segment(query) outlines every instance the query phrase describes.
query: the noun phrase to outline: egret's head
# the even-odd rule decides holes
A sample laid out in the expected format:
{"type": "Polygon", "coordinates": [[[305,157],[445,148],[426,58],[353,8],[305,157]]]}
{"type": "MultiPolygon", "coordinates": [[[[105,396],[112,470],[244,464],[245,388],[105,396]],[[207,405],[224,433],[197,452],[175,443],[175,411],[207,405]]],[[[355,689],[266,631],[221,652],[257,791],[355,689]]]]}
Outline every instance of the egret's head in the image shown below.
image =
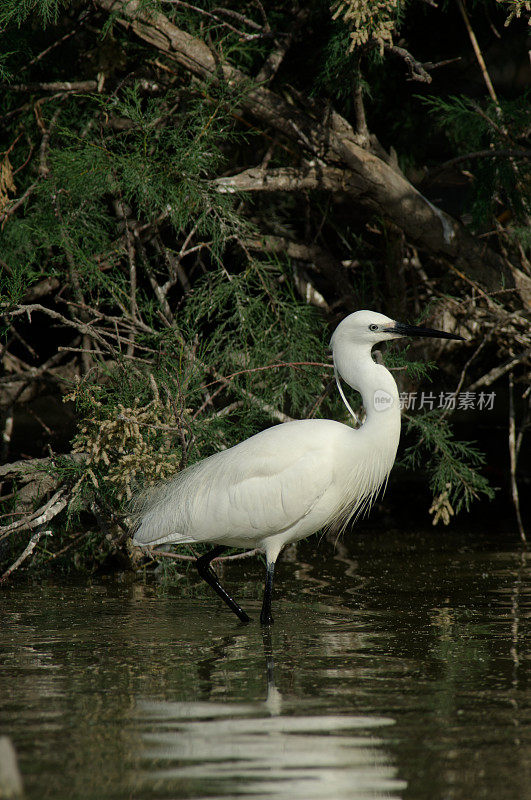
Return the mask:
{"type": "Polygon", "coordinates": [[[409,325],[395,321],[380,313],[366,310],[361,310],[347,316],[337,327],[332,337],[331,343],[332,349],[336,343],[349,341],[353,344],[367,344],[372,345],[390,340],[408,336],[415,337],[427,337],[463,340],[461,336],[429,328],[419,327],[409,325]]]}

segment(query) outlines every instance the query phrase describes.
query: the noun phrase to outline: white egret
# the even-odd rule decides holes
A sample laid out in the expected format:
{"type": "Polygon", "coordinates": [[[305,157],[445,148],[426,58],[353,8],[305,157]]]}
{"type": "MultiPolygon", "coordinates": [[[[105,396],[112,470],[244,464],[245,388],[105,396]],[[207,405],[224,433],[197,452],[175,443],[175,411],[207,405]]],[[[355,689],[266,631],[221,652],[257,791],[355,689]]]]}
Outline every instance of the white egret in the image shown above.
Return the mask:
{"type": "Polygon", "coordinates": [[[394,462],[399,441],[401,422],[398,388],[391,373],[371,357],[372,347],[378,343],[406,336],[434,337],[463,340],[460,336],[432,329],[405,325],[376,312],[362,310],[349,315],[338,325],[331,339],[334,367],[346,383],[361,394],[366,414],[365,422],[357,429],[333,420],[311,419],[288,422],[269,428],[226,450],[217,453],[182,471],[169,481],[144,492],[139,501],[137,523],[133,544],[144,547],[165,544],[213,543],[215,547],[197,559],[196,564],[199,573],[243,622],[250,618],[222,587],[209,563],[228,547],[257,548],[265,553],[267,568],[260,622],[263,626],[272,624],[271,605],[275,562],[283,547],[328,526],[344,527],[353,517],[368,509],[386,482],[394,462]]]}

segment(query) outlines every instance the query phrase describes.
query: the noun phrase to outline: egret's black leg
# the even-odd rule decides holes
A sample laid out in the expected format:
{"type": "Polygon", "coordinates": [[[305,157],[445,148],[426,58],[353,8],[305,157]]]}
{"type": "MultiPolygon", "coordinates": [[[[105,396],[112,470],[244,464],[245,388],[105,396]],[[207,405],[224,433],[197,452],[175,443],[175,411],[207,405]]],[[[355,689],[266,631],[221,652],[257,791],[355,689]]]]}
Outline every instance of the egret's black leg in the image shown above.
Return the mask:
{"type": "Polygon", "coordinates": [[[273,562],[268,562],[267,567],[266,578],[264,590],[263,603],[260,618],[261,625],[270,625],[274,622],[271,613],[271,607],[274,575],[275,563],[273,562]]]}
{"type": "Polygon", "coordinates": [[[243,623],[251,620],[245,612],[225,590],[220,584],[216,574],[212,568],[210,562],[228,548],[224,546],[218,545],[196,560],[195,565],[199,574],[214,590],[243,623]]]}

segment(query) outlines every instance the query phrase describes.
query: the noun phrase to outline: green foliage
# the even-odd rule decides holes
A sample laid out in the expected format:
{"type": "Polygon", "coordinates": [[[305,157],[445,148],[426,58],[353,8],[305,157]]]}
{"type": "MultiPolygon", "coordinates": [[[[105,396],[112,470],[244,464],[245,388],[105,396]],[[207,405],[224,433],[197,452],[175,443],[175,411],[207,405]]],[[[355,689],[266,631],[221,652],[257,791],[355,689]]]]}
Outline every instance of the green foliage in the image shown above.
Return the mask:
{"type": "Polygon", "coordinates": [[[516,100],[504,100],[497,104],[490,100],[486,101],[480,106],[476,101],[464,96],[451,96],[445,99],[433,96],[420,98],[450,137],[464,152],[479,150],[490,145],[494,138],[510,136],[514,139],[524,138],[527,132],[529,121],[529,96],[527,93],[516,100]],[[506,125],[507,133],[501,127],[506,125]]]}
{"type": "Polygon", "coordinates": [[[367,64],[376,63],[381,70],[384,45],[392,45],[393,32],[398,28],[403,17],[405,3],[398,0],[383,0],[377,3],[365,0],[344,0],[332,4],[333,25],[321,52],[319,70],[314,83],[314,92],[323,92],[341,103],[345,110],[350,114],[353,110],[353,99],[356,87],[361,84],[364,96],[368,98],[372,98],[372,87],[364,78],[360,69],[363,56],[367,64]]]}
{"type": "Polygon", "coordinates": [[[254,261],[242,273],[231,275],[222,268],[210,274],[189,296],[180,327],[147,335],[143,341],[155,355],[150,364],[137,365],[123,360],[110,367],[103,363],[66,398],[75,400],[82,422],[73,450],[88,454],[87,469],[73,492],[79,500],[80,492],[105,492],[108,502],[129,499],[134,491],[169,476],[185,464],[232,445],[270,423],[272,414],[307,415],[322,385],[322,369],[292,363],[323,358],[325,344],[315,336],[314,311],[303,305],[292,295],[279,264],[254,261]]]}
{"type": "MultiPolygon", "coordinates": [[[[494,498],[494,492],[487,480],[478,470],[485,462],[485,457],[473,443],[456,439],[450,425],[441,410],[434,410],[428,413],[415,415],[404,414],[407,424],[407,433],[414,433],[418,441],[406,450],[402,462],[406,466],[413,469],[423,468],[429,475],[430,487],[434,495],[451,507],[451,513],[458,513],[463,507],[468,510],[472,501],[483,495],[490,499],[494,498]]],[[[433,510],[437,511],[438,507],[435,502],[433,510]]]]}
{"type": "Polygon", "coordinates": [[[40,22],[45,26],[56,22],[61,11],[70,5],[71,0],[4,0],[0,9],[0,27],[4,28],[10,25],[22,26],[30,16],[36,15],[40,22]]]}
{"type": "Polygon", "coordinates": [[[6,83],[13,79],[13,75],[10,69],[6,67],[6,63],[13,54],[14,53],[0,53],[0,80],[2,83],[6,83]]]}
{"type": "Polygon", "coordinates": [[[7,307],[13,307],[20,302],[25,292],[31,283],[31,278],[27,271],[25,263],[15,263],[9,273],[5,274],[0,286],[0,303],[7,307]]]}
{"type": "Polygon", "coordinates": [[[375,42],[378,46],[381,55],[386,44],[393,45],[393,33],[399,21],[404,3],[399,0],[335,0],[332,4],[333,19],[341,18],[349,31],[350,44],[348,49],[351,51],[370,42],[375,42]]]}
{"type": "MultiPolygon", "coordinates": [[[[203,331],[210,330],[206,343],[208,359],[201,359],[216,366],[216,370],[222,374],[235,374],[233,388],[243,399],[249,391],[291,416],[305,416],[321,386],[321,377],[314,367],[290,367],[291,363],[324,361],[325,342],[317,335],[316,311],[310,306],[302,304],[294,294],[291,283],[286,280],[289,268],[272,259],[253,259],[241,273],[231,276],[223,269],[209,276],[194,292],[187,304],[185,316],[189,340],[197,336],[203,340],[203,331]],[[266,365],[287,363],[286,367],[262,369],[266,365]]],[[[262,402],[245,403],[245,415],[250,413],[254,419],[250,424],[254,427],[259,420],[263,423],[270,415],[264,413],[262,402]]]]}
{"type": "Polygon", "coordinates": [[[529,226],[521,227],[513,225],[509,232],[510,237],[517,243],[518,243],[528,258],[531,254],[531,229],[529,226]]]}
{"type": "MultiPolygon", "coordinates": [[[[19,296],[32,282],[37,271],[40,276],[60,273],[75,263],[76,271],[90,292],[99,287],[106,293],[111,293],[115,301],[123,301],[125,276],[120,272],[110,274],[100,268],[99,260],[103,253],[111,251],[116,222],[108,215],[111,200],[129,206],[134,214],[150,221],[162,216],[179,232],[194,227],[198,234],[209,238],[213,254],[219,255],[227,239],[242,227],[233,211],[234,196],[217,194],[209,180],[220,166],[223,144],[231,139],[233,132],[227,116],[227,97],[189,97],[177,125],[168,125],[160,101],[142,101],[137,86],[125,87],[121,97],[110,100],[82,97],[54,135],[48,157],[47,179],[40,182],[26,208],[26,216],[11,221],[4,234],[3,257],[10,271],[9,294],[19,296]],[[91,125],[87,136],[87,123],[107,115],[127,120],[127,128],[111,138],[97,125],[91,125]],[[21,283],[22,274],[26,278],[24,287],[21,283]]],[[[167,103],[177,100],[168,92],[167,103]]]]}
{"type": "Polygon", "coordinates": [[[531,209],[527,188],[529,177],[529,157],[524,149],[527,141],[529,118],[529,93],[525,93],[515,100],[500,100],[498,104],[486,99],[482,104],[465,96],[435,97],[424,97],[420,98],[456,147],[458,154],[463,155],[479,153],[468,161],[467,167],[474,175],[471,208],[475,225],[483,226],[492,224],[492,217],[500,213],[508,204],[517,222],[526,222],[531,209]]]}
{"type": "MultiPolygon", "coordinates": [[[[213,237],[213,245],[218,251],[228,235],[234,232],[236,218],[231,212],[232,198],[215,193],[208,179],[212,177],[220,166],[223,144],[232,137],[232,129],[227,118],[227,97],[207,95],[196,98],[191,98],[178,124],[166,125],[159,101],[143,100],[136,85],[125,89],[120,102],[108,104],[104,111],[130,119],[131,126],[109,143],[87,146],[80,151],[87,162],[87,168],[79,175],[81,188],[88,175],[94,175],[98,184],[104,174],[121,187],[124,199],[137,207],[140,214],[150,221],[165,211],[177,231],[189,226],[192,220],[199,234],[207,234],[213,237]],[[94,162],[91,173],[88,166],[92,158],[94,162]]],[[[70,152],[75,158],[79,158],[79,141],[75,141],[70,152]]],[[[165,100],[170,104],[178,99],[169,95],[165,100]]]]}
{"type": "Polygon", "coordinates": [[[342,104],[348,112],[352,113],[355,88],[361,83],[364,96],[371,97],[371,87],[363,78],[360,71],[360,51],[351,51],[349,31],[342,23],[336,21],[323,49],[321,55],[321,65],[314,84],[314,92],[320,94],[324,93],[342,104]]]}
{"type": "Polygon", "coordinates": [[[437,363],[428,361],[419,361],[411,360],[408,356],[409,346],[405,346],[400,350],[387,349],[384,356],[384,362],[387,367],[392,370],[406,370],[407,374],[415,383],[419,383],[423,380],[429,380],[431,376],[432,371],[437,368],[437,363]]]}
{"type": "Polygon", "coordinates": [[[327,39],[322,52],[322,66],[316,81],[316,89],[321,92],[325,91],[338,99],[347,100],[351,97],[353,89],[353,82],[358,71],[359,55],[349,51],[349,31],[343,24],[336,22],[330,35],[327,39]]]}
{"type": "Polygon", "coordinates": [[[499,4],[506,7],[509,12],[509,14],[505,22],[505,26],[508,26],[513,20],[521,17],[522,13],[531,12],[531,2],[528,0],[496,0],[499,4]]]}

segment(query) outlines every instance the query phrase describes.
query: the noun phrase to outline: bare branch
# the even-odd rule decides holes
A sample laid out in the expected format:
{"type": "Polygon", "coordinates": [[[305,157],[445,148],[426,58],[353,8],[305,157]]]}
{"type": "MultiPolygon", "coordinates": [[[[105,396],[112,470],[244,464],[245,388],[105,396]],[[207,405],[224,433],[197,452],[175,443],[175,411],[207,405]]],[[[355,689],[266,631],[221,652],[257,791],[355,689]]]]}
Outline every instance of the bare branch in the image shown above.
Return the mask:
{"type": "Polygon", "coordinates": [[[64,509],[68,501],[65,488],[61,487],[43,506],[36,511],[26,516],[22,519],[11,523],[5,526],[0,527],[0,539],[4,539],[9,535],[17,530],[32,529],[39,527],[46,524],[64,509]]]}
{"type": "Polygon", "coordinates": [[[331,166],[323,166],[311,163],[305,168],[297,168],[285,167],[265,170],[260,167],[250,168],[236,175],[217,178],[213,182],[218,192],[227,194],[239,191],[302,191],[319,189],[344,194],[354,195],[363,193],[364,187],[354,172],[331,166]]]}
{"type": "Polygon", "coordinates": [[[39,540],[44,535],[51,535],[51,530],[39,530],[31,538],[28,544],[20,556],[16,560],[3,574],[0,579],[0,584],[4,583],[17,568],[31,555],[39,540]]]}
{"type": "Polygon", "coordinates": [[[473,30],[466,10],[462,0],[457,0],[458,7],[465,23],[470,40],[479,65],[488,91],[491,98],[498,107],[498,100],[480,48],[477,39],[473,30]]]}
{"type": "MultiPolygon", "coordinates": [[[[259,25],[255,27],[261,32],[252,34],[239,30],[216,14],[184,1],[185,0],[162,0],[163,3],[178,5],[191,10],[197,13],[214,20],[235,33],[242,39],[247,41],[261,38],[270,37],[272,33],[262,30],[259,25]]],[[[245,20],[242,15],[238,15],[238,17],[241,21],[245,20]]],[[[246,19],[247,25],[250,21],[246,19]]],[[[220,8],[218,12],[222,11],[220,8]]]]}
{"type": "Polygon", "coordinates": [[[31,314],[37,311],[45,314],[59,321],[66,326],[74,328],[84,335],[87,335],[96,339],[103,348],[112,353],[113,351],[109,344],[103,338],[94,328],[93,326],[75,319],[70,320],[60,313],[54,310],[37,303],[33,303],[26,305],[22,305],[13,310],[10,310],[9,315],[13,317],[25,314],[31,321],[31,314]]]}
{"type": "Polygon", "coordinates": [[[73,29],[69,31],[60,38],[46,48],[21,68],[23,72],[36,63],[41,60],[53,50],[75,35],[79,30],[88,20],[92,12],[91,8],[83,11],[80,16],[78,24],[73,29]]]}
{"type": "Polygon", "coordinates": [[[439,165],[430,172],[430,177],[437,175],[446,169],[457,165],[466,161],[479,159],[496,157],[505,158],[518,158],[527,160],[531,159],[531,151],[522,149],[517,149],[506,148],[502,149],[489,149],[468,153],[451,159],[439,165]]]}
{"type": "MultiPolygon", "coordinates": [[[[140,549],[148,555],[156,559],[161,557],[181,561],[190,562],[194,562],[197,560],[197,556],[190,556],[183,554],[175,553],[168,551],[154,550],[147,547],[140,547],[140,549]]],[[[240,560],[257,555],[261,551],[254,549],[241,553],[233,554],[226,556],[220,556],[212,560],[212,563],[223,563],[240,560]]]]}
{"type": "Polygon", "coordinates": [[[13,200],[0,215],[0,223],[4,223],[6,219],[17,211],[18,209],[31,195],[37,186],[39,181],[36,181],[30,185],[21,196],[21,197],[13,200]]]}
{"type": "Polygon", "coordinates": [[[520,538],[523,544],[527,546],[527,540],[521,516],[518,488],[516,477],[517,454],[516,451],[516,431],[514,401],[514,386],[513,373],[509,371],[509,414],[508,441],[510,460],[511,494],[517,522],[520,538]]]}
{"type": "Polygon", "coordinates": [[[468,387],[468,391],[473,391],[483,386],[488,387],[497,380],[531,355],[531,350],[526,350],[526,351],[505,363],[492,369],[487,373],[468,387]]]}
{"type": "Polygon", "coordinates": [[[370,144],[370,135],[366,120],[365,107],[363,99],[363,86],[360,78],[359,77],[353,91],[355,113],[356,115],[356,132],[359,138],[359,143],[366,147],[370,144]]]}
{"type": "Polygon", "coordinates": [[[290,33],[282,37],[280,41],[275,41],[276,47],[268,56],[256,77],[257,83],[266,83],[270,82],[277,72],[297,33],[308,17],[310,12],[305,6],[298,11],[295,17],[290,33]]]}
{"type": "Polygon", "coordinates": [[[411,80],[427,83],[432,83],[432,76],[427,72],[424,65],[418,61],[404,48],[386,43],[384,43],[385,49],[391,53],[398,56],[404,60],[409,70],[411,80]]]}
{"type": "Polygon", "coordinates": [[[3,84],[3,86],[9,86],[9,90],[24,92],[44,91],[57,92],[87,92],[99,90],[99,82],[96,80],[86,80],[84,81],[73,81],[75,82],[63,81],[34,83],[22,84],[3,84]]]}

